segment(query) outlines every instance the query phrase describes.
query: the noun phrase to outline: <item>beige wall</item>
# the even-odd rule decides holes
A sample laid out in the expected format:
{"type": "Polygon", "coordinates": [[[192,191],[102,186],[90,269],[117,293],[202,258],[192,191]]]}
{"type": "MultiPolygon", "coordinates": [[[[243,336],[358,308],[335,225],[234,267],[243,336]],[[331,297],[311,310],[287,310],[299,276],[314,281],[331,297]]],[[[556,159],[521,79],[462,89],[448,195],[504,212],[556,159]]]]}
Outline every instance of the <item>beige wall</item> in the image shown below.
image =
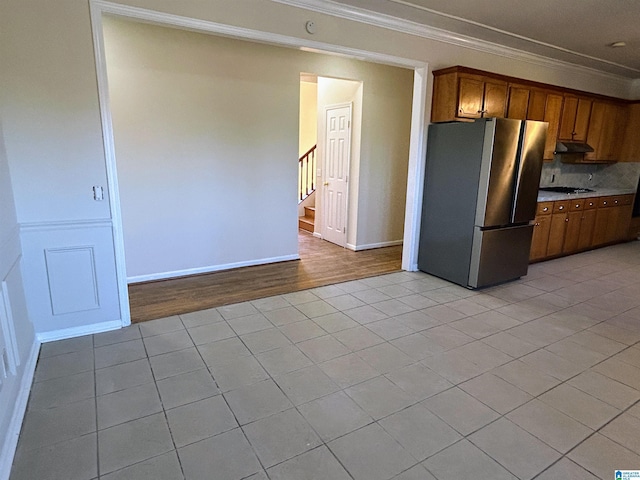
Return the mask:
{"type": "MultiPolygon", "coordinates": [[[[352,217],[356,222],[359,198],[363,206],[374,205],[372,217],[353,227],[350,243],[376,243],[401,240],[408,151],[412,74],[409,70],[150,25],[109,17],[104,23],[110,95],[125,238],[128,277],[136,280],[159,274],[168,275],[189,273],[194,269],[235,265],[242,262],[278,259],[297,254],[297,158],[300,72],[353,76],[365,82],[365,99],[359,106],[372,112],[361,135],[369,151],[360,163],[366,166],[366,179],[356,169],[352,180],[377,187],[354,189],[352,217]]],[[[351,86],[347,96],[351,99],[361,82],[348,82],[351,86]]],[[[354,154],[359,158],[360,138],[355,136],[354,154]]]]}
{"type": "MultiPolygon", "coordinates": [[[[106,186],[107,179],[101,126],[89,4],[89,0],[1,0],[0,5],[0,66],[0,110],[18,222],[36,224],[38,228],[65,229],[71,245],[86,245],[87,241],[76,227],[82,224],[86,233],[99,233],[93,226],[96,221],[108,224],[112,218],[108,198],[101,202],[93,201],[92,185],[106,186]]],[[[584,69],[576,69],[548,63],[511,58],[388,30],[266,0],[114,0],[120,5],[144,8],[218,24],[280,35],[287,37],[396,56],[426,63],[433,69],[459,64],[532,80],[598,93],[630,98],[638,95],[640,85],[584,69]],[[317,31],[313,37],[305,32],[304,23],[311,19],[316,23],[317,31]]],[[[363,138],[361,156],[376,155],[369,170],[361,171],[361,188],[388,195],[378,174],[367,177],[382,164],[390,153],[367,145],[363,138]]],[[[344,71],[336,73],[332,63],[341,59],[332,56],[319,59],[313,68],[321,74],[346,78],[359,78],[356,67],[344,61],[341,65],[344,71]]],[[[362,196],[358,216],[373,217],[377,207],[362,196]]],[[[26,267],[42,259],[42,251],[23,251],[26,267]]],[[[42,243],[55,248],[54,237],[49,230],[38,230],[42,243]]],[[[385,114],[383,108],[369,108],[365,105],[363,112],[365,123],[369,113],[385,114]]],[[[42,291],[29,302],[50,301],[42,291]]],[[[105,241],[113,243],[112,233],[104,227],[105,241]]],[[[371,128],[372,136],[381,134],[381,129],[371,128]]],[[[41,268],[36,275],[46,275],[41,268]]],[[[365,103],[368,88],[365,80],[365,103]]],[[[291,147],[295,153],[297,140],[291,147]]],[[[113,282],[105,276],[104,283],[113,282]]]]}
{"type": "Polygon", "coordinates": [[[312,82],[300,81],[300,102],[299,125],[299,156],[301,156],[317,143],[317,82],[312,82]]]}

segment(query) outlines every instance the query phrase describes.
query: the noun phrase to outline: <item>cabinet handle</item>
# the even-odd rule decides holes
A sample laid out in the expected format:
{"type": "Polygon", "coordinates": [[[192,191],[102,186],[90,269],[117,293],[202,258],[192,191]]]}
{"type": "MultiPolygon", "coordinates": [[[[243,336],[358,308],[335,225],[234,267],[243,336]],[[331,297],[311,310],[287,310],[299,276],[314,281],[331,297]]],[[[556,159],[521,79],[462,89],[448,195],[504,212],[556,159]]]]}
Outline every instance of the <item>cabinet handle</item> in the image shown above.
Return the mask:
{"type": "Polygon", "coordinates": [[[543,210],[543,212],[547,212],[548,211],[548,207],[544,207],[543,210]]]}
{"type": "Polygon", "coordinates": [[[569,222],[569,219],[567,218],[566,217],[565,222],[569,222]]]}
{"type": "Polygon", "coordinates": [[[558,208],[559,210],[563,210],[564,208],[564,206],[559,206],[558,208]]]}
{"type": "Polygon", "coordinates": [[[575,208],[580,208],[580,204],[576,204],[575,208]]]}
{"type": "Polygon", "coordinates": [[[609,203],[607,201],[603,201],[603,205],[607,205],[609,203]]]}
{"type": "Polygon", "coordinates": [[[484,113],[488,113],[488,110],[478,110],[477,113],[484,114],[484,113]]]}
{"type": "Polygon", "coordinates": [[[593,202],[589,202],[589,206],[593,206],[595,204],[593,202]]]}
{"type": "Polygon", "coordinates": [[[616,201],[615,199],[614,204],[618,204],[619,203],[617,199],[616,201]]]}

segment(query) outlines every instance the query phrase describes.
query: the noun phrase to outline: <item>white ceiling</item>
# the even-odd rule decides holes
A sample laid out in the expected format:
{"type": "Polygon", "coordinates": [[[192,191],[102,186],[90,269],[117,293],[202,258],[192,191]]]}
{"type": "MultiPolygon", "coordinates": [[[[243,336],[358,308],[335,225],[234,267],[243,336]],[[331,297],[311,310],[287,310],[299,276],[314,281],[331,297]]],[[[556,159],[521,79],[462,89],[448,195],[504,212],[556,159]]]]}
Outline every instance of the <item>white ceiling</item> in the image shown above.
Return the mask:
{"type": "Polygon", "coordinates": [[[335,0],[341,3],[400,18],[556,59],[565,61],[633,79],[640,79],[640,0],[335,0]],[[610,48],[610,43],[626,41],[626,48],[610,48]]]}

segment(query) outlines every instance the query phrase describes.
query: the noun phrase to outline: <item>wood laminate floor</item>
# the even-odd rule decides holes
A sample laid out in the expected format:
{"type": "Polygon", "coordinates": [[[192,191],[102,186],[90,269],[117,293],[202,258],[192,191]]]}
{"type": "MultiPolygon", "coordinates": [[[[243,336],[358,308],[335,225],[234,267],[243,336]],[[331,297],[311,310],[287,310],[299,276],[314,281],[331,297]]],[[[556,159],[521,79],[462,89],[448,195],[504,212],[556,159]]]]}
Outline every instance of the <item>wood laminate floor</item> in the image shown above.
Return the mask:
{"type": "Polygon", "coordinates": [[[248,267],[206,274],[129,285],[129,294],[132,322],[139,322],[276,295],[393,272],[401,269],[402,246],[397,246],[354,252],[319,239],[302,231],[299,235],[299,248],[300,260],[248,267]]]}

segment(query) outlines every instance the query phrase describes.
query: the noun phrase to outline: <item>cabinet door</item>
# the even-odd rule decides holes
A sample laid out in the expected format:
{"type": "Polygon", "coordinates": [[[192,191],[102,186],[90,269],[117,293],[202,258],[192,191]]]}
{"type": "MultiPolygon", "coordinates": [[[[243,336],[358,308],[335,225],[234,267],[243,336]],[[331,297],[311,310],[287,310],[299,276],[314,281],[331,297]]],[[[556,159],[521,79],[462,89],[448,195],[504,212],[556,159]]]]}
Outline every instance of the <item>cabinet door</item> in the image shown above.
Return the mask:
{"type": "Polygon", "coordinates": [[[617,161],[620,157],[623,138],[622,133],[625,127],[626,119],[626,112],[623,106],[612,104],[607,104],[605,109],[604,122],[602,129],[600,147],[603,159],[609,161],[617,161]]]}
{"type": "Polygon", "coordinates": [[[564,104],[562,110],[562,116],[560,124],[559,135],[559,140],[572,141],[573,139],[573,135],[577,112],[578,104],[578,98],[575,97],[568,96],[564,98],[564,104]]]}
{"type": "Polygon", "coordinates": [[[586,142],[592,105],[592,100],[580,98],[578,102],[572,140],[578,142],[586,142]]]}
{"type": "Polygon", "coordinates": [[[579,237],[581,224],[583,213],[582,211],[573,211],[567,214],[565,235],[562,253],[572,253],[578,250],[579,237]]]}
{"type": "Polygon", "coordinates": [[[551,223],[551,215],[541,215],[536,217],[534,225],[531,249],[530,254],[530,260],[532,261],[539,260],[546,257],[547,251],[547,244],[549,239],[549,235],[551,223]]]}
{"type": "Polygon", "coordinates": [[[545,121],[545,109],[547,98],[546,92],[539,90],[531,89],[529,96],[529,102],[527,110],[527,115],[526,119],[530,120],[539,121],[545,121]]]}
{"type": "Polygon", "coordinates": [[[594,152],[585,153],[584,159],[589,161],[602,160],[604,159],[604,155],[603,148],[604,144],[603,139],[603,127],[605,123],[607,115],[607,104],[600,102],[594,102],[592,108],[587,137],[587,143],[594,148],[594,152]]]}
{"type": "Polygon", "coordinates": [[[627,106],[626,118],[627,116],[626,127],[624,133],[624,137],[622,143],[622,151],[620,157],[620,161],[631,162],[640,162],[640,135],[637,134],[640,132],[640,102],[627,106]]]}
{"type": "Polygon", "coordinates": [[[629,231],[631,223],[633,207],[632,205],[626,205],[618,207],[619,215],[617,220],[616,239],[618,241],[624,241],[628,239],[629,231]]]}
{"type": "Polygon", "coordinates": [[[485,82],[484,91],[483,117],[495,117],[504,118],[506,113],[507,91],[507,84],[501,83],[485,82]]]}
{"type": "Polygon", "coordinates": [[[482,114],[482,109],[484,93],[484,82],[480,80],[466,77],[460,77],[459,81],[458,98],[458,109],[457,116],[464,118],[480,118],[482,114]]]}
{"type": "Polygon", "coordinates": [[[605,237],[606,243],[610,243],[614,242],[618,240],[618,225],[620,221],[621,217],[621,207],[615,206],[609,208],[609,215],[607,221],[607,228],[605,237]]]}
{"type": "Polygon", "coordinates": [[[592,246],[598,246],[606,244],[608,235],[607,232],[608,223],[609,223],[610,212],[612,208],[608,206],[604,208],[598,208],[597,210],[592,241],[592,246]]]}
{"type": "Polygon", "coordinates": [[[510,86],[509,91],[507,114],[507,118],[526,120],[529,105],[530,91],[526,87],[510,86]]]}
{"type": "Polygon", "coordinates": [[[561,254],[563,250],[566,227],[568,218],[566,213],[559,213],[551,215],[551,222],[549,235],[549,239],[547,247],[547,256],[553,256],[561,254]]]}
{"type": "Polygon", "coordinates": [[[592,244],[592,238],[594,230],[596,219],[596,214],[597,210],[593,209],[589,210],[582,211],[582,216],[580,224],[579,236],[578,240],[577,247],[580,250],[588,249],[592,244]]]}
{"type": "Polygon", "coordinates": [[[564,100],[564,105],[562,111],[562,116],[559,137],[562,140],[580,142],[585,142],[587,137],[592,103],[590,99],[579,98],[570,96],[566,96],[564,100]]]}
{"type": "Polygon", "coordinates": [[[555,151],[558,134],[560,127],[560,121],[563,105],[563,95],[549,94],[546,97],[546,103],[544,117],[544,121],[549,123],[544,153],[544,160],[553,160],[554,157],[553,152],[555,151]]]}

